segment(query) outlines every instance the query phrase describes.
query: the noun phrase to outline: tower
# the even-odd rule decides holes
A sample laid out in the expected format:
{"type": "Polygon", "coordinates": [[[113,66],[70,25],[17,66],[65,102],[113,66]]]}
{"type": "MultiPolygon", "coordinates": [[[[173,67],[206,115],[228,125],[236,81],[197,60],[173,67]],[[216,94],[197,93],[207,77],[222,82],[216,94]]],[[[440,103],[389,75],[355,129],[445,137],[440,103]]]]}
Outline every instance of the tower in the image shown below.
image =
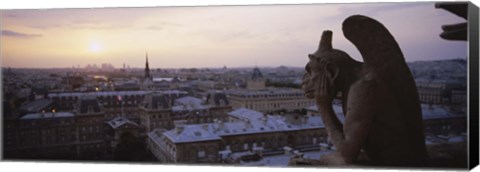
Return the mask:
{"type": "Polygon", "coordinates": [[[259,68],[257,67],[256,66],[253,70],[252,76],[247,81],[247,89],[254,90],[264,89],[266,88],[265,83],[265,79],[262,74],[259,68]]]}
{"type": "Polygon", "coordinates": [[[150,72],[148,60],[148,51],[146,54],[146,58],[145,73],[145,79],[153,80],[152,79],[151,75],[150,77],[150,72]]]}
{"type": "Polygon", "coordinates": [[[146,53],[146,57],[145,72],[144,71],[145,75],[143,81],[141,85],[142,90],[150,90],[154,89],[154,85],[152,75],[151,77],[150,72],[148,60],[148,53],[146,53]]]}

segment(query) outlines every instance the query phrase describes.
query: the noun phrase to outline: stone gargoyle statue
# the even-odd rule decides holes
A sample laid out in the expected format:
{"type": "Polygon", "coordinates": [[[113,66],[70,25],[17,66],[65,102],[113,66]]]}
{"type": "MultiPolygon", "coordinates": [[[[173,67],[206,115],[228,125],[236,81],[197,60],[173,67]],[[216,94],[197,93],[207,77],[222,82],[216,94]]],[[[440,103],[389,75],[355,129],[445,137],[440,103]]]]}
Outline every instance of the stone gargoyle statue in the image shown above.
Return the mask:
{"type": "Polygon", "coordinates": [[[406,63],[402,52],[393,36],[380,22],[365,16],[355,15],[347,18],[343,23],[343,32],[345,37],[356,46],[363,58],[363,63],[354,60],[345,52],[332,48],[332,32],[327,30],[323,32],[318,50],[314,53],[308,55],[309,61],[305,67],[306,71],[302,87],[307,97],[315,99],[323,122],[332,143],[336,148],[335,152],[316,159],[308,159],[300,157],[295,157],[290,160],[289,165],[309,164],[314,165],[351,165],[362,164],[359,155],[370,165],[393,166],[423,166],[428,157],[426,150],[420,103],[413,77],[406,63]],[[332,100],[339,94],[346,120],[342,125],[332,109],[332,100]]]}

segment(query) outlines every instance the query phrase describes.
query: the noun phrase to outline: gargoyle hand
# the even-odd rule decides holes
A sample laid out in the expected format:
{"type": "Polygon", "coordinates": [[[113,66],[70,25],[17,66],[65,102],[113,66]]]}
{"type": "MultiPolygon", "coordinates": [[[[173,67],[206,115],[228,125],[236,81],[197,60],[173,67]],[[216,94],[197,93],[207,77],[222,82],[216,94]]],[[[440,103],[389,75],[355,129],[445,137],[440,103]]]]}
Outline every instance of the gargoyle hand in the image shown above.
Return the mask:
{"type": "Polygon", "coordinates": [[[326,106],[331,105],[335,95],[334,86],[333,81],[327,69],[327,65],[330,63],[324,60],[320,60],[320,65],[321,73],[318,74],[318,80],[316,83],[317,91],[315,96],[318,104],[321,106],[326,106]]]}

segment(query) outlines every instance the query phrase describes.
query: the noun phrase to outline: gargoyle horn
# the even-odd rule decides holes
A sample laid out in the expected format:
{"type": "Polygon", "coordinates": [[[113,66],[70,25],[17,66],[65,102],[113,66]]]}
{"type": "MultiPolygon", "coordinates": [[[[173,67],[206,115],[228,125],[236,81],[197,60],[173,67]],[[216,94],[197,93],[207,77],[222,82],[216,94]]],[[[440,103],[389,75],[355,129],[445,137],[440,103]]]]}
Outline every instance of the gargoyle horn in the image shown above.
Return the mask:
{"type": "Polygon", "coordinates": [[[326,31],[323,31],[320,42],[319,47],[319,51],[327,51],[332,50],[332,31],[328,30],[324,30],[326,31]]]}

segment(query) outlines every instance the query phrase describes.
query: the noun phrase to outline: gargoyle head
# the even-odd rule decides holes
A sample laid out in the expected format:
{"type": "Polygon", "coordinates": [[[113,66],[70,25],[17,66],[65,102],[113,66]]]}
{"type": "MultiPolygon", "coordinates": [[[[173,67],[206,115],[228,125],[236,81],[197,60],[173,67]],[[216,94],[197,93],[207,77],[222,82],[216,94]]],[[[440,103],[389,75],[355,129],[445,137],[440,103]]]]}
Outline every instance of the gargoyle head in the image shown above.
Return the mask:
{"type": "Polygon", "coordinates": [[[336,93],[338,88],[334,87],[337,83],[337,79],[340,73],[341,73],[340,66],[344,66],[341,64],[352,58],[343,51],[332,48],[332,32],[328,30],[323,32],[318,49],[315,53],[308,55],[309,61],[305,68],[306,72],[303,77],[302,88],[307,98],[314,98],[315,94],[319,91],[318,85],[321,85],[321,79],[320,79],[322,75],[327,76],[328,88],[328,92],[332,94],[332,98],[336,93]]]}

